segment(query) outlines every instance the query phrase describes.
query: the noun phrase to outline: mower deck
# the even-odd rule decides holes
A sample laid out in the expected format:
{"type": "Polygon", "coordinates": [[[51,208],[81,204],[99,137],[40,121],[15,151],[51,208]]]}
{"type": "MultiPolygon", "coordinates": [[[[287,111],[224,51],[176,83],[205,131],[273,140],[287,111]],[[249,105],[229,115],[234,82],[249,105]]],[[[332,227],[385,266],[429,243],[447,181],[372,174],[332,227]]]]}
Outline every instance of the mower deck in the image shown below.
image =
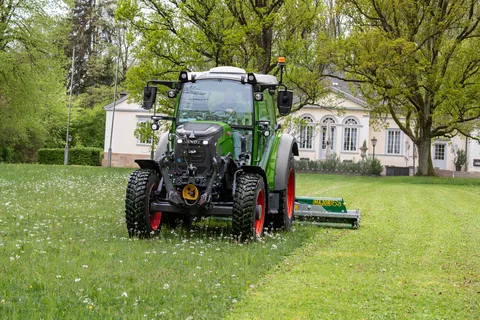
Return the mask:
{"type": "Polygon", "coordinates": [[[304,221],[324,223],[337,223],[350,224],[356,230],[360,225],[360,210],[347,210],[343,198],[314,198],[300,197],[295,199],[295,217],[297,220],[304,221]]]}

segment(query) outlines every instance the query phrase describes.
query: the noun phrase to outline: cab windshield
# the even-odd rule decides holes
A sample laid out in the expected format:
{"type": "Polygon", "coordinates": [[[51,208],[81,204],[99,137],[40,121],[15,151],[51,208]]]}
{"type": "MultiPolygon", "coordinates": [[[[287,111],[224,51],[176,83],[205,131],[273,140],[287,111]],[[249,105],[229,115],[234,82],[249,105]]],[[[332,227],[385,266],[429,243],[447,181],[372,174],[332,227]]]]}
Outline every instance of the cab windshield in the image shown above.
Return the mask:
{"type": "Polygon", "coordinates": [[[178,109],[178,122],[181,123],[195,121],[218,121],[225,122],[233,126],[252,126],[253,104],[253,99],[252,86],[247,84],[243,84],[237,81],[216,79],[214,80],[198,80],[194,83],[189,82],[184,84],[178,109]]]}

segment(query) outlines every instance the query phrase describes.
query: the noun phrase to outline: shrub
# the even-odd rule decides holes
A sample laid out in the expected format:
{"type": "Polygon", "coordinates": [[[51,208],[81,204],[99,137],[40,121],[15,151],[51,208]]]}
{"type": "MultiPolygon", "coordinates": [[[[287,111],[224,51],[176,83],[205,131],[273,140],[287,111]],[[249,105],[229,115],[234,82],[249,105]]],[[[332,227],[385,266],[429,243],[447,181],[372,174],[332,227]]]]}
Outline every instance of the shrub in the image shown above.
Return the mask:
{"type": "Polygon", "coordinates": [[[339,156],[335,153],[331,153],[333,154],[328,155],[324,161],[324,167],[326,171],[332,171],[332,172],[340,168],[341,163],[340,160],[339,156]]]}
{"type": "Polygon", "coordinates": [[[0,162],[12,162],[13,160],[13,149],[8,147],[0,147],[0,162]]]}
{"type": "MultiPolygon", "coordinates": [[[[77,165],[94,166],[101,166],[101,163],[103,150],[99,148],[71,148],[69,154],[69,164],[77,165]]],[[[53,148],[49,149],[38,149],[38,162],[41,164],[53,164],[62,165],[64,162],[64,149],[60,148],[53,148]]]]}
{"type": "Polygon", "coordinates": [[[308,169],[311,171],[315,171],[319,170],[319,161],[314,160],[310,160],[308,164],[308,169]]]}
{"type": "Polygon", "coordinates": [[[366,159],[368,160],[364,161],[364,168],[363,166],[362,174],[379,176],[383,170],[383,166],[381,164],[380,160],[376,159],[366,159]]]}
{"type": "Polygon", "coordinates": [[[295,163],[295,169],[299,171],[303,171],[308,170],[308,159],[306,160],[302,158],[299,160],[295,160],[294,165],[295,163]]]}

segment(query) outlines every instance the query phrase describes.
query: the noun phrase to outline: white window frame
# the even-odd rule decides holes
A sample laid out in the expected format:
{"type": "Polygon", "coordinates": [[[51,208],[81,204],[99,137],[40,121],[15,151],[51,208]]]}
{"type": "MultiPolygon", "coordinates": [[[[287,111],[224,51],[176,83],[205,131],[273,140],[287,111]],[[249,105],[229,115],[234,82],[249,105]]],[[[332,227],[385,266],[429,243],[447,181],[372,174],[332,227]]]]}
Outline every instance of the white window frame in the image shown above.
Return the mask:
{"type": "Polygon", "coordinates": [[[309,115],[305,115],[301,117],[302,118],[300,119],[306,121],[306,124],[300,126],[299,135],[298,134],[299,139],[298,140],[299,148],[305,150],[312,150],[314,149],[314,145],[313,141],[315,126],[315,121],[313,117],[309,115]]]}
{"type": "Polygon", "coordinates": [[[355,118],[349,117],[344,120],[343,124],[342,137],[342,152],[358,152],[359,128],[360,128],[359,121],[355,118]],[[349,141],[347,141],[347,131],[348,133],[349,141]],[[349,122],[356,122],[353,124],[349,122]]]}
{"type": "Polygon", "coordinates": [[[402,153],[402,144],[403,138],[402,131],[399,129],[387,129],[386,134],[386,151],[385,149],[386,154],[391,155],[401,155],[402,153]]]}
{"type": "MultiPolygon", "coordinates": [[[[136,140],[137,145],[152,145],[153,139],[152,141],[152,137],[150,137],[143,141],[140,140],[138,136],[137,135],[136,140]]],[[[136,130],[141,123],[151,123],[151,119],[147,118],[137,118],[137,123],[135,129],[136,130]]]]}
{"type": "Polygon", "coordinates": [[[322,150],[326,150],[326,142],[327,132],[328,125],[327,120],[331,120],[330,124],[331,136],[332,139],[330,149],[331,147],[331,151],[335,152],[336,138],[336,121],[333,117],[327,116],[329,117],[325,117],[322,121],[321,129],[322,137],[321,146],[322,150]]]}
{"type": "Polygon", "coordinates": [[[434,146],[434,152],[433,157],[434,155],[434,160],[443,161],[446,159],[446,155],[447,149],[446,144],[442,143],[435,143],[434,146]],[[440,151],[440,149],[444,149],[443,150],[442,158],[437,158],[437,155],[440,155],[440,152],[437,153],[437,151],[440,151]]]}

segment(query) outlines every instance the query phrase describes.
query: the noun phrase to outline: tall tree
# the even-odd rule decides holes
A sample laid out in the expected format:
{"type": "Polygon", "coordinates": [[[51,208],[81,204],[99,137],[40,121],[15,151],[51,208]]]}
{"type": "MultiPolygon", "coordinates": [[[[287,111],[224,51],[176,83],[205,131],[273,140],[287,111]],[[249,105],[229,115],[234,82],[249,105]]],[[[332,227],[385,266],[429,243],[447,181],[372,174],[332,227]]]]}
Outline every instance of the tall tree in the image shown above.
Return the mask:
{"type": "Polygon", "coordinates": [[[10,0],[1,0],[0,5],[0,146],[14,149],[14,159],[18,161],[28,161],[32,159],[37,148],[41,147],[58,128],[58,115],[62,113],[65,105],[63,86],[64,72],[61,67],[63,57],[56,46],[55,41],[56,30],[54,17],[47,14],[45,9],[54,4],[39,0],[28,0],[24,1],[10,0]]]}
{"type": "Polygon", "coordinates": [[[128,22],[140,36],[136,52],[138,63],[129,70],[126,83],[128,89],[136,99],[140,99],[141,89],[146,81],[154,77],[168,78],[177,76],[179,70],[202,70],[221,65],[232,65],[251,71],[263,73],[276,73],[277,56],[287,55],[287,73],[284,79],[292,87],[302,92],[300,107],[306,104],[315,104],[324,93],[322,81],[328,55],[325,53],[323,41],[327,22],[323,17],[325,6],[324,0],[303,1],[291,0],[166,0],[120,0],[118,4],[117,17],[121,20],[128,22]]]}
{"type": "Polygon", "coordinates": [[[115,76],[114,71],[115,60],[118,53],[119,42],[116,32],[114,14],[116,8],[114,0],[75,0],[71,10],[71,14],[67,22],[70,26],[70,38],[65,50],[65,55],[71,59],[74,48],[75,51],[74,93],[79,94],[87,92],[89,87],[110,86],[113,84],[115,76]]]}
{"type": "Polygon", "coordinates": [[[435,175],[431,154],[431,144],[433,139],[453,136],[459,133],[468,135],[480,116],[480,54],[478,50],[480,43],[480,4],[478,0],[420,0],[403,0],[399,1],[381,0],[340,0],[343,12],[350,18],[351,30],[335,49],[336,56],[335,61],[340,70],[345,72],[346,79],[358,83],[357,87],[369,101],[371,108],[370,113],[377,119],[383,115],[390,114],[397,125],[415,144],[419,152],[419,175],[435,175]]]}

